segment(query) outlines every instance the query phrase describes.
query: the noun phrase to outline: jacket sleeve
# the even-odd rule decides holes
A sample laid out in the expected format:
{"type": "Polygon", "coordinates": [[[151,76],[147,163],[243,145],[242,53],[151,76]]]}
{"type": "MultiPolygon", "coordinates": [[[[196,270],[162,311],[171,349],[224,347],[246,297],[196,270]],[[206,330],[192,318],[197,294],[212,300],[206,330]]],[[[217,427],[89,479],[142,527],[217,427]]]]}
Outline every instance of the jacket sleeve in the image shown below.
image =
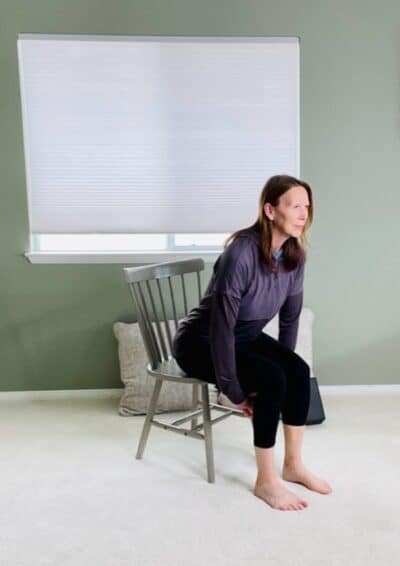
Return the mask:
{"type": "Polygon", "coordinates": [[[236,324],[241,298],[247,288],[249,277],[249,251],[246,246],[246,242],[237,237],[219,257],[215,266],[215,278],[212,290],[210,318],[210,341],[211,353],[218,387],[234,404],[238,404],[245,400],[246,396],[241,387],[236,372],[235,341],[234,329],[236,324]]]}
{"type": "Polygon", "coordinates": [[[293,281],[288,295],[279,312],[279,336],[278,340],[293,351],[295,350],[297,341],[299,320],[303,304],[303,292],[304,270],[305,264],[304,261],[297,271],[293,281]]]}

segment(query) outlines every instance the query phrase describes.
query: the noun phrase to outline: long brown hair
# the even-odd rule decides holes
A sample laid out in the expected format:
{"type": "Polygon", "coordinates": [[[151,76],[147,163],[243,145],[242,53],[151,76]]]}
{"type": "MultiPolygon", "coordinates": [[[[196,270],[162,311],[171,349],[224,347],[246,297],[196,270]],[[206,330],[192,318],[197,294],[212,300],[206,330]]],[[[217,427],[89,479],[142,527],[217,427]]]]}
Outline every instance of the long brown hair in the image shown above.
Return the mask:
{"type": "Polygon", "coordinates": [[[283,265],[287,271],[291,271],[306,260],[306,247],[308,244],[306,233],[312,223],[313,215],[313,200],[311,188],[309,184],[292,176],[284,175],[274,175],[266,183],[263,188],[259,198],[258,219],[250,226],[236,231],[229,236],[224,244],[224,249],[236,238],[247,234],[256,231],[259,238],[261,255],[266,265],[272,270],[276,269],[276,262],[272,255],[272,223],[265,214],[264,209],[264,204],[269,203],[273,206],[277,206],[282,195],[295,186],[300,186],[304,187],[308,194],[310,207],[307,220],[303,230],[299,238],[289,237],[284,243],[282,247],[283,255],[283,265]]]}

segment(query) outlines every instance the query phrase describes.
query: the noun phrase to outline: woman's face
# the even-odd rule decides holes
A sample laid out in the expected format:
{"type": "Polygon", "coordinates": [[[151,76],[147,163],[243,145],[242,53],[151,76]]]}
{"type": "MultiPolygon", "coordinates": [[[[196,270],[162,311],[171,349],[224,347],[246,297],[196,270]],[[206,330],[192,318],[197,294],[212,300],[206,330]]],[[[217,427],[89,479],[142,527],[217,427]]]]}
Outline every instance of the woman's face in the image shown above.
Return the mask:
{"type": "Polygon", "coordinates": [[[301,186],[294,186],[283,194],[279,200],[279,204],[274,207],[267,203],[264,206],[264,211],[267,217],[272,220],[274,228],[283,235],[289,237],[300,237],[303,231],[308,216],[310,204],[308,194],[305,188],[301,186]]]}

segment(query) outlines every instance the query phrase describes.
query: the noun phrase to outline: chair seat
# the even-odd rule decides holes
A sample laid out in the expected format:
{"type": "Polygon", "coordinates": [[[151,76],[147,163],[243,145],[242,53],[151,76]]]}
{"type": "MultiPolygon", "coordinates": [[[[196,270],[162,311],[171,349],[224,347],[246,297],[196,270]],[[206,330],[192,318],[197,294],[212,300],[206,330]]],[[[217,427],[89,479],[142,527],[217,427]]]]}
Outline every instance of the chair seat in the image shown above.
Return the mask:
{"type": "Polygon", "coordinates": [[[169,356],[169,359],[158,363],[156,367],[152,368],[150,363],[147,364],[146,368],[149,375],[160,378],[165,380],[172,381],[182,382],[183,380],[187,383],[196,384],[203,384],[207,381],[196,378],[187,376],[187,375],[179,366],[175,359],[169,356]]]}

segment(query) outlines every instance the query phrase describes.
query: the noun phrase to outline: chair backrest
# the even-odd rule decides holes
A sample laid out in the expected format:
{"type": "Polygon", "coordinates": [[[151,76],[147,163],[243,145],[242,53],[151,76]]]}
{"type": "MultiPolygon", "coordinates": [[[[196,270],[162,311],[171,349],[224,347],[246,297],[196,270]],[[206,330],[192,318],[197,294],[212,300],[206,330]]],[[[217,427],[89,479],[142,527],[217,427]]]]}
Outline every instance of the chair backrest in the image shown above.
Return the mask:
{"type": "Polygon", "coordinates": [[[177,308],[179,304],[183,306],[185,317],[189,313],[188,297],[185,276],[196,274],[198,298],[199,303],[202,295],[201,288],[200,271],[204,270],[204,259],[193,259],[167,262],[139,267],[124,268],[124,275],[130,290],[136,307],[139,326],[150,364],[153,369],[161,362],[172,356],[172,343],[173,337],[178,327],[178,321],[177,308]],[[175,331],[172,335],[166,306],[170,300],[172,311],[172,319],[175,326],[175,331]],[[162,323],[164,323],[164,333],[162,329],[162,323]],[[165,280],[163,286],[160,280],[165,280]],[[179,301],[180,296],[183,300],[179,301]]]}

